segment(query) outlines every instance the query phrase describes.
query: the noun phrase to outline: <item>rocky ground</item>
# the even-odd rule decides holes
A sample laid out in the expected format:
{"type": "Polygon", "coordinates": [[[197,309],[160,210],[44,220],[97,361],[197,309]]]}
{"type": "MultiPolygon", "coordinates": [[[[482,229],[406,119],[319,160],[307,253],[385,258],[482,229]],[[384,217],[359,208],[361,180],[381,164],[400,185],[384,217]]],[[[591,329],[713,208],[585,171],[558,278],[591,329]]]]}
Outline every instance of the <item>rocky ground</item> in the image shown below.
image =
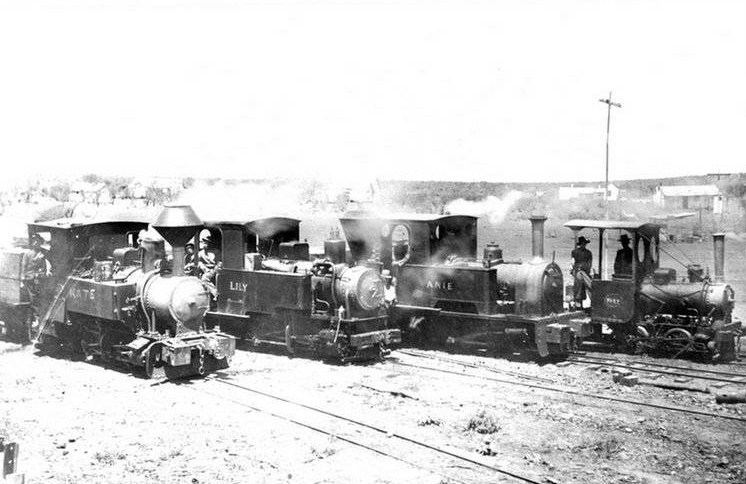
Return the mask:
{"type": "Polygon", "coordinates": [[[482,362],[498,369],[534,375],[535,380],[524,380],[483,370],[394,352],[387,362],[368,365],[334,365],[311,359],[239,350],[230,368],[207,378],[177,383],[147,380],[126,371],[57,356],[41,355],[30,347],[0,342],[0,437],[20,444],[19,468],[28,482],[81,483],[142,482],[195,483],[277,483],[521,482],[484,467],[457,460],[397,438],[406,437],[543,483],[593,483],[746,482],[746,422],[688,414],[597,399],[506,383],[519,380],[546,387],[582,390],[658,404],[695,408],[742,418],[746,405],[717,405],[712,394],[667,390],[646,386],[626,387],[613,382],[610,372],[594,366],[534,363],[461,355],[447,355],[467,362],[482,362]],[[257,390],[384,429],[384,434],[261,394],[257,390]],[[454,372],[446,373],[412,367],[410,363],[454,372]]]}

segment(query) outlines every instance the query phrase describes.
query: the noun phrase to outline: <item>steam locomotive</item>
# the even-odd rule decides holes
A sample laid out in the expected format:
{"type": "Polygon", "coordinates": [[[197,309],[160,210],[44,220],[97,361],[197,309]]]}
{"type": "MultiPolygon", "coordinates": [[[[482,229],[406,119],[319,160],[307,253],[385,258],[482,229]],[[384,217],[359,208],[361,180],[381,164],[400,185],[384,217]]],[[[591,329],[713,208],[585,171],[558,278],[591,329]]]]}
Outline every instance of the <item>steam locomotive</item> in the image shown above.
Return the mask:
{"type": "Polygon", "coordinates": [[[735,351],[741,332],[741,322],[733,319],[732,315],[735,299],[734,291],[724,278],[724,234],[714,234],[714,277],[707,276],[699,264],[685,266],[686,276],[679,278],[674,268],[660,268],[661,237],[659,225],[650,223],[615,221],[572,220],[563,224],[574,232],[575,239],[583,229],[595,230],[598,236],[598,266],[591,284],[590,319],[572,323],[579,338],[599,342],[611,342],[635,351],[656,351],[676,356],[684,354],[698,355],[716,360],[732,360],[735,356],[735,351]],[[604,277],[604,233],[621,234],[631,241],[632,261],[628,271],[604,277]]]}
{"type": "MultiPolygon", "coordinates": [[[[562,272],[557,263],[543,259],[543,227],[546,217],[532,215],[532,259],[527,262],[504,262],[499,246],[491,243],[485,246],[482,259],[477,259],[477,219],[471,216],[410,214],[385,217],[358,215],[340,219],[353,257],[358,264],[381,267],[394,275],[398,303],[392,309],[392,316],[402,329],[405,339],[411,342],[461,346],[502,351],[519,347],[537,351],[540,356],[564,355],[582,341],[611,342],[626,349],[663,352],[676,355],[693,353],[719,360],[733,359],[742,324],[733,320],[734,292],[723,276],[723,235],[715,235],[715,278],[704,276],[700,265],[687,266],[687,280],[677,280],[675,269],[659,268],[660,225],[637,222],[594,221],[577,220],[566,223],[576,234],[584,228],[599,230],[599,241],[607,230],[629,233],[633,242],[633,261],[631,274],[602,278],[604,256],[598,256],[598,270],[592,282],[590,309],[572,310],[564,306],[565,287],[562,272]]],[[[605,247],[599,244],[599,255],[605,247]]]]}
{"type": "Polygon", "coordinates": [[[146,232],[149,223],[141,220],[115,219],[78,223],[67,219],[28,225],[30,239],[36,235],[50,242],[47,252],[53,275],[43,281],[43,288],[33,302],[23,287],[22,254],[14,250],[2,253],[5,282],[0,293],[0,303],[9,325],[33,328],[39,346],[66,346],[90,359],[97,358],[126,363],[143,369],[146,376],[176,378],[205,373],[228,365],[235,350],[235,339],[229,335],[204,329],[204,319],[209,306],[209,296],[205,286],[196,278],[183,275],[183,264],[173,264],[173,271],[166,264],[164,239],[172,245],[176,262],[183,259],[183,245],[202,224],[190,207],[165,207],[152,226],[163,238],[146,232]]]}
{"type": "Polygon", "coordinates": [[[325,253],[322,257],[311,259],[307,242],[299,242],[299,220],[280,217],[270,217],[241,222],[208,222],[206,227],[223,263],[216,276],[217,306],[207,314],[209,322],[255,345],[283,346],[289,353],[306,352],[345,362],[384,357],[390,345],[401,342],[400,330],[389,328],[388,306],[384,298],[385,282],[378,271],[362,266],[348,266],[345,262],[345,241],[332,239],[325,243],[325,253]]]}
{"type": "Polygon", "coordinates": [[[477,217],[462,215],[401,214],[386,217],[357,215],[340,219],[353,259],[363,265],[379,265],[383,271],[391,271],[396,283],[397,304],[392,308],[392,315],[401,327],[405,339],[413,343],[429,342],[436,344],[465,346],[478,349],[506,350],[517,346],[537,351],[541,357],[566,354],[572,346],[572,330],[566,321],[584,316],[582,312],[563,311],[564,288],[562,272],[557,264],[543,259],[543,217],[534,217],[534,259],[525,263],[504,261],[500,247],[492,243],[485,247],[482,260],[477,258],[477,217]]]}

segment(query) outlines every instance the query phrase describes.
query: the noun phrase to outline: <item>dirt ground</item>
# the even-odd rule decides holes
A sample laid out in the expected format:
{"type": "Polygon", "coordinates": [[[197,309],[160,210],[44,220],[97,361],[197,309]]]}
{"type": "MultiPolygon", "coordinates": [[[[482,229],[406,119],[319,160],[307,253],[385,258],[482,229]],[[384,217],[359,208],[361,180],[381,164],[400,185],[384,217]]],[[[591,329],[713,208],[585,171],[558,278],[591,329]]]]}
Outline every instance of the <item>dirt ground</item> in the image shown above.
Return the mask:
{"type": "MultiPolygon", "coordinates": [[[[605,401],[494,381],[511,377],[394,352],[388,361],[369,365],[334,365],[311,359],[239,350],[230,368],[208,378],[176,383],[146,380],[123,370],[57,356],[41,355],[32,347],[0,342],[0,436],[20,444],[19,471],[26,474],[26,482],[75,483],[223,483],[374,483],[519,482],[485,468],[474,471],[471,465],[401,441],[393,433],[461,454],[471,459],[547,483],[602,483],[746,482],[746,422],[605,401]],[[386,436],[306,409],[223,383],[234,383],[378,426],[390,433],[386,436]],[[345,441],[351,439],[411,462],[405,463],[345,441]],[[429,366],[457,373],[444,373],[406,366],[401,363],[429,366]]],[[[717,405],[712,394],[665,390],[647,386],[625,387],[612,382],[610,373],[588,366],[513,361],[468,355],[447,355],[464,361],[478,362],[551,380],[540,384],[559,388],[576,388],[624,398],[744,416],[746,405],[717,405]]]]}

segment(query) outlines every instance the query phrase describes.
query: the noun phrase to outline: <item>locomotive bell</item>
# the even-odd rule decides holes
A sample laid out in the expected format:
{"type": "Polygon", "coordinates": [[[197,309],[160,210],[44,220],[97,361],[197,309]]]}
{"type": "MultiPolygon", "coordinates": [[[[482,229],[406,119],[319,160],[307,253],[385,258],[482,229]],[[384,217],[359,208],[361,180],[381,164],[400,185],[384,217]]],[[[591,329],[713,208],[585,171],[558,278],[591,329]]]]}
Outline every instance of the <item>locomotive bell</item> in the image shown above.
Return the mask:
{"type": "Polygon", "coordinates": [[[185,251],[184,246],[203,227],[203,223],[194,211],[190,205],[166,205],[152,224],[153,228],[172,246],[174,259],[173,270],[173,275],[184,275],[183,265],[180,261],[184,260],[185,251]]]}

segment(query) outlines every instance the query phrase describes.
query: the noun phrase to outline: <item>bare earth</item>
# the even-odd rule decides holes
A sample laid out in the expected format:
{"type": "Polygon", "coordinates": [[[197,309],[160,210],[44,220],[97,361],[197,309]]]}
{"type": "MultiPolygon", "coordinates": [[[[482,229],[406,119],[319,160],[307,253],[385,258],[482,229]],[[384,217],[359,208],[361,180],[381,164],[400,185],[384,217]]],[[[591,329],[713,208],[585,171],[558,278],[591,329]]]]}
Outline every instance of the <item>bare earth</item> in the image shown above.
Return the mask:
{"type": "MultiPolygon", "coordinates": [[[[407,437],[487,465],[547,483],[593,483],[746,482],[746,422],[688,414],[595,399],[504,383],[526,380],[394,352],[388,362],[366,365],[337,366],[315,360],[239,350],[230,369],[210,377],[178,383],[149,381],[122,370],[38,353],[30,347],[0,342],[0,436],[20,444],[19,471],[26,473],[26,482],[75,483],[217,483],[369,483],[521,482],[488,468],[457,460],[398,438],[407,437]],[[382,428],[389,433],[384,434],[314,411],[224,383],[233,383],[382,428]],[[402,362],[473,375],[448,374],[406,366],[402,362]]],[[[609,372],[587,366],[546,364],[462,355],[446,356],[545,378],[552,382],[527,381],[542,386],[579,389],[642,401],[712,411],[737,417],[746,415],[746,404],[717,405],[712,394],[665,390],[646,386],[626,387],[613,383],[609,372]]],[[[743,366],[720,365],[717,369],[746,371],[743,366]]]]}

